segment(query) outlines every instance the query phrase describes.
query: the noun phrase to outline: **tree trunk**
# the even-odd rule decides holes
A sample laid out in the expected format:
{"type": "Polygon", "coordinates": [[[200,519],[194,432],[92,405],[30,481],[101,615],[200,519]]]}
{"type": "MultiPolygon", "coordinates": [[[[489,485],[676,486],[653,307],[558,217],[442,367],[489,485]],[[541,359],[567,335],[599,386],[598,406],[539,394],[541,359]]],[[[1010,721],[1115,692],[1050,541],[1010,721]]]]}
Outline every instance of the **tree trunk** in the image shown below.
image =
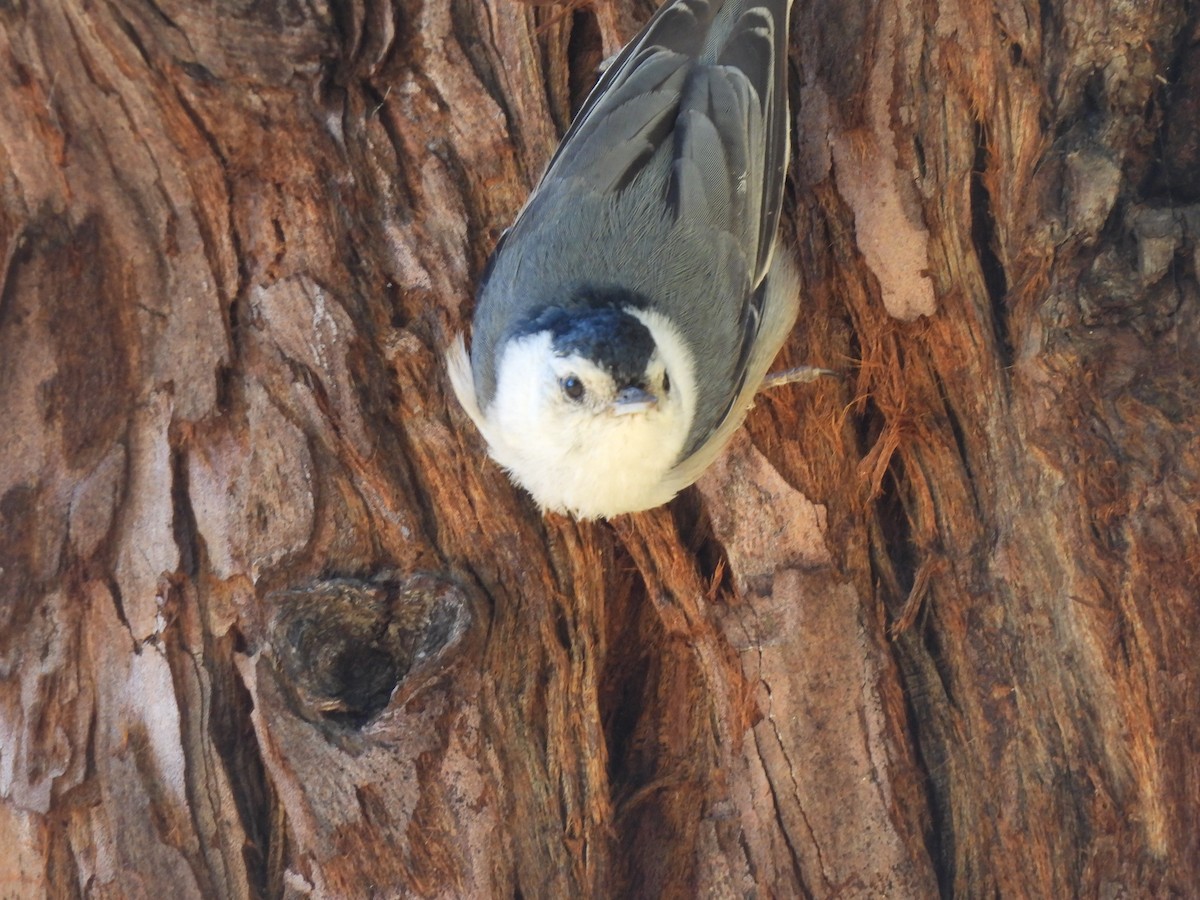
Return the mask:
{"type": "Polygon", "coordinates": [[[1196,562],[1200,557],[1200,32],[1192,3],[799,2],[793,14],[794,156],[784,234],[805,272],[803,315],[780,363],[826,365],[841,377],[764,393],[740,437],[704,480],[666,508],[601,524],[541,515],[495,465],[448,389],[441,352],[470,319],[475,280],[607,56],[651,13],[647,0],[540,5],[509,0],[321,2],[0,2],[0,847],[0,896],[840,897],[1193,895],[1200,880],[1200,622],[1196,562]]]}

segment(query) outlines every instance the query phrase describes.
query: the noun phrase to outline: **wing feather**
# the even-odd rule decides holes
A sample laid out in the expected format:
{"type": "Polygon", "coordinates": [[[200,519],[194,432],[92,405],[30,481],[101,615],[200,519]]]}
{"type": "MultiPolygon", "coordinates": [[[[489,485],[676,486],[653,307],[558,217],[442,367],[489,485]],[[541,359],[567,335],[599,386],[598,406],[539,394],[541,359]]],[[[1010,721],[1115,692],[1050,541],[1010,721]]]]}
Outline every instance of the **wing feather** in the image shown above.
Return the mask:
{"type": "Polygon", "coordinates": [[[697,222],[731,234],[743,244],[756,289],[770,265],[788,156],[788,125],[786,87],[786,49],[789,0],[674,0],[663,5],[642,31],[610,65],[589,96],[549,164],[538,190],[562,179],[581,179],[598,191],[623,191],[643,169],[660,158],[668,173],[665,200],[680,217],[700,216],[697,222]],[[669,144],[669,155],[659,152],[669,144]]]}

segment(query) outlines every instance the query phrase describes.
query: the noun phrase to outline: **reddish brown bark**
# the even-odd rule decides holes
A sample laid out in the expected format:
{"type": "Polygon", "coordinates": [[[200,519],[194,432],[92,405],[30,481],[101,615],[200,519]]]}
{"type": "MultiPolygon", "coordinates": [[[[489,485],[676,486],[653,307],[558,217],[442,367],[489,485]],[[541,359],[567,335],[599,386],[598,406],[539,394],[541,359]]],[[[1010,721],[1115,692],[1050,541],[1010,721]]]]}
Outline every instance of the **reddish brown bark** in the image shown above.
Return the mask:
{"type": "Polygon", "coordinates": [[[805,271],[804,313],[781,361],[838,368],[842,378],[763,394],[740,439],[700,483],[666,508],[600,525],[541,516],[492,463],[448,391],[440,354],[470,317],[474,281],[606,56],[651,12],[632,0],[541,7],[512,1],[259,3],[0,3],[0,793],[0,893],[4,896],[890,896],[1175,896],[1200,883],[1197,575],[1200,460],[1196,14],[1174,3],[799,3],[793,18],[795,153],[785,233],[805,271]]]}

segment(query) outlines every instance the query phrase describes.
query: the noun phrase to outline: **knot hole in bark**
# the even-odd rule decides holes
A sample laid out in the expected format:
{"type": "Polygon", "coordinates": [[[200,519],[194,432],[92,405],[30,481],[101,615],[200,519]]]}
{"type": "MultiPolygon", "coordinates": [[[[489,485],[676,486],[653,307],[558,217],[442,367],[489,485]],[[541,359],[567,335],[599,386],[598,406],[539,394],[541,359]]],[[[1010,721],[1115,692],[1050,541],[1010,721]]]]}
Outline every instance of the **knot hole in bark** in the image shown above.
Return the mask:
{"type": "Polygon", "coordinates": [[[397,687],[429,674],[461,640],[472,619],[467,594],[459,583],[443,576],[426,573],[406,575],[386,571],[369,580],[335,578],[273,592],[266,597],[272,613],[270,635],[274,655],[291,690],[297,712],[310,721],[361,729],[387,707],[397,687]]]}

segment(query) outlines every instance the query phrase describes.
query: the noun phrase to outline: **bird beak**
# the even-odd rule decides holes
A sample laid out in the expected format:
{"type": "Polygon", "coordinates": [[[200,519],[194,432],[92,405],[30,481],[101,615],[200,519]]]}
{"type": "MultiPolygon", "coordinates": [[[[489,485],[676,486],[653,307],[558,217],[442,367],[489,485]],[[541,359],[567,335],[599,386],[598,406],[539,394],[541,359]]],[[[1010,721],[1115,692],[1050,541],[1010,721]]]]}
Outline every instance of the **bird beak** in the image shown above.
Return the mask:
{"type": "Polygon", "coordinates": [[[659,399],[652,393],[639,387],[629,386],[619,391],[610,408],[614,415],[623,415],[644,412],[656,406],[659,399]]]}

